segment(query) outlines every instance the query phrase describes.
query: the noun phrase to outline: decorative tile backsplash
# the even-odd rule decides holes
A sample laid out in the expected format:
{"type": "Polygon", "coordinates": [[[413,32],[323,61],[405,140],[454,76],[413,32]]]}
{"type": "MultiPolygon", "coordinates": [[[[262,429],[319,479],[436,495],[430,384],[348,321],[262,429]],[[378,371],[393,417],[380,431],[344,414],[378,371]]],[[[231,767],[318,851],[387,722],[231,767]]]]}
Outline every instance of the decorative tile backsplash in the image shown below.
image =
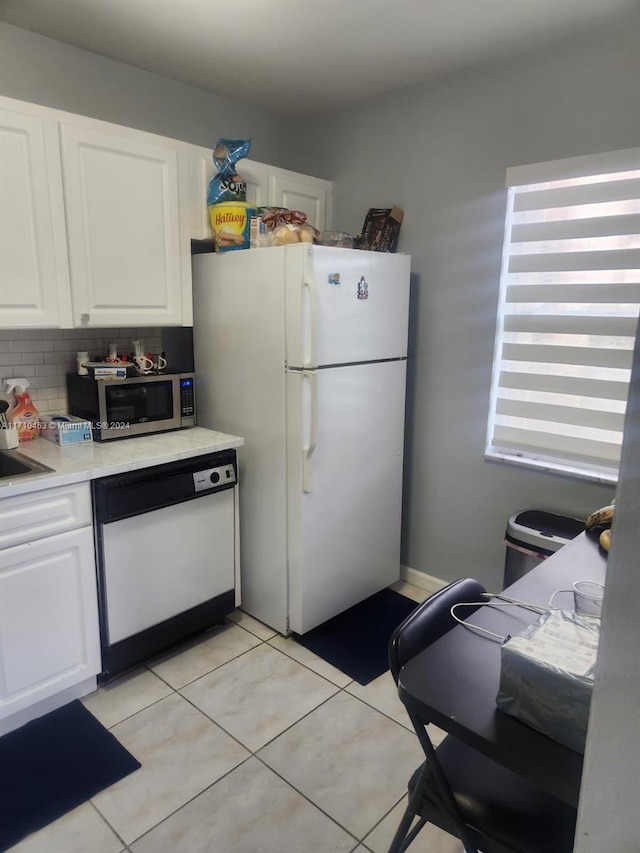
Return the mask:
{"type": "Polygon", "coordinates": [[[0,330],[0,398],[6,399],[4,379],[26,377],[30,383],[29,394],[40,413],[58,413],[67,411],[66,373],[76,371],[76,357],[78,351],[88,351],[92,360],[103,359],[108,352],[109,344],[116,342],[119,355],[132,352],[132,340],[143,338],[146,352],[159,352],[163,350],[161,328],[120,328],[100,329],[94,328],[78,330],[0,330]]]}

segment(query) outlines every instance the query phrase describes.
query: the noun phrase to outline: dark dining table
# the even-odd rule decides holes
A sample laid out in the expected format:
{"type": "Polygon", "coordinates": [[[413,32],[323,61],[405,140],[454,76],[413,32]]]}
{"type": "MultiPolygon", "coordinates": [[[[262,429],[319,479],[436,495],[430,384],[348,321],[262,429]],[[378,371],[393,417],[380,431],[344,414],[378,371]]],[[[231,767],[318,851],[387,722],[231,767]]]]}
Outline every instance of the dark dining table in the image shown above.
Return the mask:
{"type": "MultiPolygon", "coordinates": [[[[430,722],[569,805],[578,806],[583,756],[496,708],[501,666],[500,641],[458,625],[440,639],[408,662],[400,672],[398,686],[400,698],[423,722],[430,722]]],[[[583,579],[604,583],[606,572],[606,555],[592,536],[582,533],[504,591],[504,595],[530,604],[546,606],[554,590],[571,588],[574,581],[583,579]]],[[[502,636],[513,635],[538,618],[538,614],[522,607],[497,608],[489,605],[477,610],[466,620],[502,636]]],[[[554,606],[573,610],[573,600],[569,592],[555,598],[554,606]]],[[[464,608],[460,608],[456,615],[465,618],[464,608]]]]}

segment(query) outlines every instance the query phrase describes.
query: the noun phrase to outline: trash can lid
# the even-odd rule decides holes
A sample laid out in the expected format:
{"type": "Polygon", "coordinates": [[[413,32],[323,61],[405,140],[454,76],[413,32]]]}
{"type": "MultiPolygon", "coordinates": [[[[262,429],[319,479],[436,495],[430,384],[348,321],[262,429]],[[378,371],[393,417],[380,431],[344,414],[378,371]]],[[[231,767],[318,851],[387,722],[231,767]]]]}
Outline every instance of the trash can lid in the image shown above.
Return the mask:
{"type": "Polygon", "coordinates": [[[513,514],[508,520],[505,538],[510,542],[525,546],[532,546],[540,552],[549,554],[554,552],[574,538],[585,529],[584,521],[541,510],[526,510],[513,514]]]}

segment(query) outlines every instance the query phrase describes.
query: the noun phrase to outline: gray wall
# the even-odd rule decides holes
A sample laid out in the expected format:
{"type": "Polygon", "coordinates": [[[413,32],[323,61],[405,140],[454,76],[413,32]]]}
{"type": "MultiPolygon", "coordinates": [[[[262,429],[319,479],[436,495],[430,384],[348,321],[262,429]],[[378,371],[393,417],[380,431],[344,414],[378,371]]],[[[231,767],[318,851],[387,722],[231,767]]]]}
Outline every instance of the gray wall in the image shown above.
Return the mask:
{"type": "Polygon", "coordinates": [[[121,63],[116,62],[0,22],[0,94],[11,97],[140,129],[212,148],[219,136],[253,139],[250,157],[255,160],[286,168],[289,149],[283,120],[274,115],[121,63]]]}
{"type": "Polygon", "coordinates": [[[611,488],[569,478],[483,461],[506,197],[504,172],[510,166],[634,146],[640,143],[639,65],[635,29],[622,25],[501,65],[450,78],[430,86],[420,86],[306,123],[297,139],[306,170],[335,179],[334,225],[357,234],[368,207],[400,206],[405,212],[399,250],[411,253],[414,278],[408,400],[403,546],[403,564],[449,580],[469,571],[492,588],[500,583],[504,559],[502,536],[510,513],[531,507],[582,517],[611,500],[611,488]]]}
{"type": "Polygon", "coordinates": [[[335,224],[356,233],[369,206],[400,205],[406,212],[399,249],[412,253],[414,274],[408,404],[403,563],[444,579],[470,570],[491,587],[499,583],[504,556],[501,539],[508,514],[530,506],[581,516],[610,500],[612,489],[482,461],[490,375],[505,199],[504,179],[507,166],[639,144],[638,73],[633,27],[625,25],[520,60],[412,89],[312,120],[293,122],[0,23],[0,93],[209,146],[221,135],[251,136],[253,140],[251,158],[335,180],[335,224]]]}

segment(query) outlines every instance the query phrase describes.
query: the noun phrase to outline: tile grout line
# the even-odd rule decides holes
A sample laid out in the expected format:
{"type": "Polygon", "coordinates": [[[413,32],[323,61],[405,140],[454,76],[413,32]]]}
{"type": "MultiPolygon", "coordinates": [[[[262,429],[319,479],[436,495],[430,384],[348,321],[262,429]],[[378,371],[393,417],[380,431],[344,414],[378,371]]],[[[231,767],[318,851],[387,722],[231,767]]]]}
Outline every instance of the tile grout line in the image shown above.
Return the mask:
{"type": "Polygon", "coordinates": [[[256,753],[252,755],[267,769],[275,775],[288,786],[320,812],[332,822],[345,832],[351,837],[355,839],[357,844],[361,844],[361,840],[350,830],[345,827],[334,817],[329,814],[320,806],[311,799],[308,795],[296,788],[294,784],[288,780],[277,771],[269,765],[256,753]]]}
{"type": "MultiPolygon", "coordinates": [[[[258,752],[264,749],[295,726],[304,719],[327,703],[341,692],[344,692],[344,688],[341,688],[332,682],[328,682],[337,689],[335,692],[280,732],[264,744],[259,747],[257,751],[253,751],[245,744],[232,734],[217,721],[211,717],[204,711],[192,702],[188,697],[184,696],[180,693],[181,688],[172,690],[176,693],[196,710],[202,714],[215,725],[251,754],[249,756],[222,776],[193,797],[190,802],[208,790],[251,758],[255,758],[265,767],[279,778],[289,787],[302,797],[346,833],[356,840],[359,845],[362,841],[334,818],[322,809],[319,805],[297,788],[289,781],[264,761],[258,752]]],[[[363,838],[370,834],[378,825],[397,805],[405,795],[404,791],[393,805],[374,826],[368,829],[363,838]]],[[[364,705],[381,714],[391,721],[398,723],[386,715],[364,702],[364,705]]],[[[268,641],[264,640],[248,651],[251,651],[261,645],[269,645],[268,641]]],[[[171,815],[170,814],[153,827],[146,832],[150,832],[158,825],[168,819],[171,815]]],[[[172,815],[188,804],[187,802],[173,812],[172,815]]],[[[358,697],[348,694],[350,698],[358,700],[358,697]]],[[[238,655],[230,660],[234,660],[243,655],[238,655]]],[[[297,663],[301,663],[292,658],[290,659],[297,663]]],[[[281,651],[275,648],[274,651],[281,651]]],[[[196,678],[194,681],[200,680],[196,678]]]]}
{"type": "Polygon", "coordinates": [[[244,656],[260,646],[267,644],[264,640],[250,648],[238,653],[228,660],[220,664],[214,666],[206,672],[178,687],[175,687],[168,682],[165,677],[156,672],[148,664],[143,664],[150,672],[158,678],[171,689],[177,692],[191,686],[203,678],[220,669],[233,661],[238,659],[244,656]]]}
{"type": "MultiPolygon", "coordinates": [[[[201,714],[249,753],[247,757],[135,839],[130,844],[136,843],[145,836],[229,775],[253,757],[282,780],[285,784],[356,841],[356,847],[361,844],[368,850],[364,844],[363,839],[370,835],[401,801],[407,792],[404,792],[375,824],[360,839],[325,811],[316,803],[271,767],[257,753],[264,749],[312,713],[320,708],[340,693],[345,693],[352,699],[358,700],[364,705],[402,728],[407,729],[401,723],[359,697],[348,692],[347,688],[355,683],[354,678],[342,687],[280,649],[272,645],[270,641],[282,636],[277,633],[264,639],[233,620],[229,620],[225,624],[231,623],[244,630],[259,641],[253,646],[178,688],[172,686],[147,663],[141,666],[160,680],[171,692],[119,721],[109,728],[114,727],[169,697],[171,693],[176,694],[201,714]],[[328,697],[257,749],[253,751],[185,696],[180,691],[229,663],[260,647],[265,645],[296,663],[333,686],[336,690],[328,697]]],[[[92,806],[129,852],[130,848],[105,817],[94,802],[90,800],[92,806]]]]}
{"type": "Polygon", "coordinates": [[[252,756],[254,754],[251,749],[244,744],[235,736],[225,729],[221,724],[216,721],[200,708],[191,700],[187,697],[179,693],[179,691],[175,691],[179,697],[203,716],[233,740],[252,756]]]}
{"type": "MultiPolygon", "coordinates": [[[[178,690],[173,690],[185,701],[242,747],[249,755],[237,764],[192,797],[143,833],[130,843],[135,843],[167,820],[236,770],[252,758],[256,759],[266,768],[277,776],[290,788],[303,798],[356,841],[357,845],[362,841],[345,827],[327,813],[316,803],[266,763],[259,755],[238,739],[186,697],[182,696],[178,690]]],[[[285,729],[269,741],[259,747],[259,751],[265,748],[307,716],[312,713],[337,695],[341,690],[337,689],[335,693],[285,729]]],[[[101,816],[108,823],[97,807],[92,803],[101,816]]],[[[366,832],[371,832],[373,827],[366,832]]]]}
{"type": "MultiPolygon", "coordinates": [[[[393,722],[401,726],[408,731],[412,733],[412,729],[409,726],[402,723],[390,716],[382,710],[371,704],[361,697],[360,697],[348,692],[347,688],[351,687],[353,684],[358,683],[355,679],[351,679],[347,684],[342,686],[338,685],[330,679],[313,669],[309,666],[291,655],[290,655],[285,651],[272,645],[271,642],[273,639],[285,636],[277,633],[275,635],[269,638],[262,641],[262,644],[268,645],[275,650],[280,652],[295,662],[309,670],[309,671],[322,678],[329,683],[338,688],[339,691],[348,693],[348,695],[362,702],[369,707],[381,714],[388,719],[393,722]]],[[[253,648],[247,651],[251,651],[258,646],[254,646],[253,648]]],[[[324,660],[318,656],[317,656],[319,660],[324,660]]],[[[365,687],[368,685],[359,685],[365,687]]],[[[200,678],[205,676],[199,676],[200,678]]],[[[193,681],[198,680],[197,678],[193,681]]],[[[237,622],[233,624],[238,624],[237,622]]],[[[257,636],[256,634],[252,636],[257,636]]],[[[182,687],[178,689],[183,689],[182,687]]],[[[232,660],[236,658],[232,658],[232,660]]]]}
{"type": "MultiPolygon", "coordinates": [[[[162,676],[153,670],[152,666],[147,662],[142,663],[134,669],[122,674],[122,675],[107,684],[115,685],[118,679],[134,673],[139,670],[145,670],[160,680],[171,692],[176,693],[216,670],[252,650],[262,644],[268,642],[261,640],[256,645],[236,655],[223,663],[213,667],[212,669],[182,686],[177,688],[172,685],[162,676]]],[[[164,699],[168,698],[169,694],[152,701],[147,705],[131,713],[114,723],[104,727],[109,731],[121,723],[132,718],[142,711],[154,706],[164,699]]],[[[94,693],[87,695],[90,696],[96,695],[101,692],[104,686],[100,686],[94,693]]],[[[176,653],[180,653],[180,646],[173,650],[176,653]]],[[[258,639],[256,634],[250,634],[258,639]]],[[[206,636],[203,633],[202,637],[206,636]]]]}
{"type": "MultiPolygon", "coordinates": [[[[269,765],[257,752],[264,749],[312,713],[320,708],[345,690],[334,685],[337,689],[334,693],[264,744],[257,751],[253,751],[186,697],[177,690],[168,685],[173,693],[177,694],[185,701],[249,753],[244,759],[163,818],[131,842],[135,843],[145,836],[240,767],[252,758],[256,758],[263,766],[280,778],[283,782],[345,832],[357,841],[357,845],[362,843],[396,807],[406,794],[404,791],[393,804],[371,828],[360,839],[325,811],[307,795],[269,765]]],[[[123,844],[128,852],[129,848],[124,840],[102,813],[94,802],[90,800],[91,805],[123,844]]],[[[142,711],[159,703],[169,696],[165,696],[137,712],[124,719],[129,719],[142,711]]],[[[396,722],[368,704],[363,702],[367,706],[380,713],[392,722],[396,722]]],[[[353,700],[360,698],[347,693],[353,700]]]]}
{"type": "Polygon", "coordinates": [[[236,765],[228,770],[218,778],[194,795],[187,801],[179,806],[147,830],[130,842],[130,844],[135,844],[179,812],[195,800],[215,786],[216,784],[224,779],[255,756],[251,753],[236,765]]]}
{"type": "Polygon", "coordinates": [[[119,840],[124,847],[125,851],[129,849],[127,844],[120,834],[118,832],[111,824],[98,808],[91,797],[89,801],[90,804],[100,817],[115,835],[119,840]]]}
{"type": "MultiPolygon", "coordinates": [[[[281,650],[270,645],[269,641],[264,640],[251,648],[238,654],[224,663],[214,667],[209,671],[180,687],[174,687],[146,664],[142,664],[141,667],[147,670],[161,681],[171,692],[176,693],[191,704],[198,710],[201,711],[199,707],[185,697],[181,691],[194,684],[194,683],[216,671],[227,664],[247,654],[262,645],[267,645],[275,651],[280,652],[288,658],[329,683],[336,688],[336,692],[315,707],[319,707],[339,692],[345,692],[348,696],[361,702],[368,707],[377,712],[390,721],[395,723],[411,733],[411,729],[361,697],[350,692],[346,689],[355,683],[355,679],[342,687],[322,676],[317,672],[281,650]]],[[[145,710],[152,707],[167,698],[169,694],[152,701],[147,705],[135,711],[112,724],[106,727],[109,731],[119,724],[128,720],[145,710]]],[[[222,728],[219,723],[209,716],[208,718],[222,728]]],[[[273,740],[281,735],[276,735],[273,740]]],[[[286,728],[281,734],[288,730],[286,728]]],[[[241,744],[246,748],[246,745],[241,744]]]]}

